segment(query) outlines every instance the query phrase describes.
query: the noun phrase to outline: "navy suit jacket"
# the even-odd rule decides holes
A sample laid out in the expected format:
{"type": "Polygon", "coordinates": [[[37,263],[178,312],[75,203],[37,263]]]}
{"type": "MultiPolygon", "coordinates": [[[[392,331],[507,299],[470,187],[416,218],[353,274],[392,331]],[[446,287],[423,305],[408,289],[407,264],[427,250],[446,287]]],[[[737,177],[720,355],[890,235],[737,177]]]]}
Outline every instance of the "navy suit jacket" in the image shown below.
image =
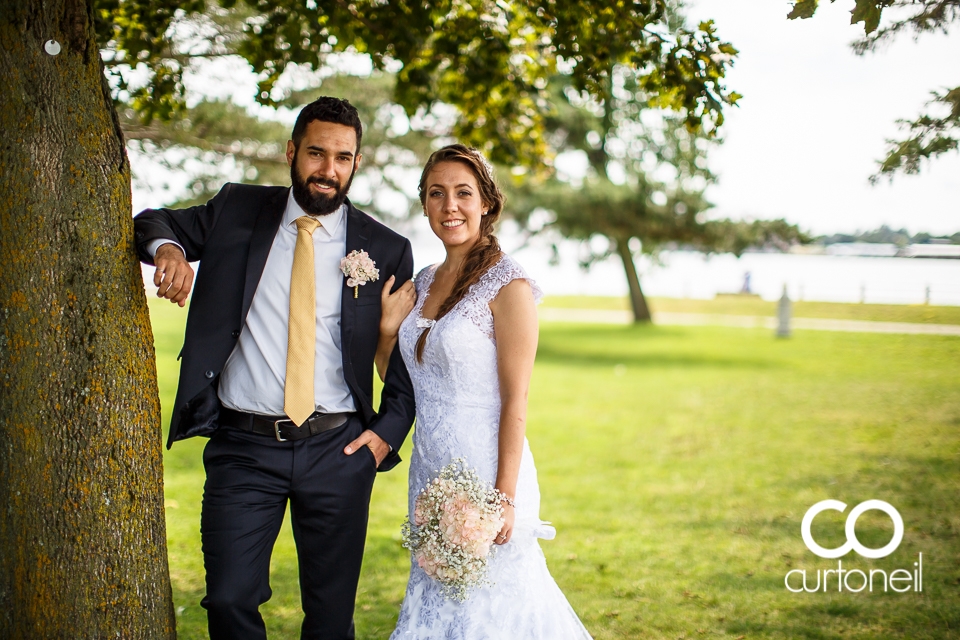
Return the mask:
{"type": "MultiPolygon", "coordinates": [[[[217,429],[221,405],[217,395],[219,376],[237,341],[286,207],[290,187],[269,187],[229,183],[207,204],[184,209],[147,209],[134,217],[136,246],[142,262],[154,264],[146,245],[157,239],[174,239],[184,248],[188,261],[200,261],[188,313],[179,382],[169,433],[168,449],[175,441],[199,435],[209,436],[217,429]]],[[[359,298],[343,279],[340,329],[344,376],[362,421],[394,449],[381,465],[380,470],[392,468],[399,460],[397,453],[414,421],[415,411],[412,384],[398,348],[392,353],[378,415],[372,407],[374,358],[379,336],[382,284],[392,275],[396,276],[394,290],[412,277],[413,261],[410,242],[347,202],[346,253],[364,249],[376,263],[380,273],[378,280],[359,287],[359,298]]]]}

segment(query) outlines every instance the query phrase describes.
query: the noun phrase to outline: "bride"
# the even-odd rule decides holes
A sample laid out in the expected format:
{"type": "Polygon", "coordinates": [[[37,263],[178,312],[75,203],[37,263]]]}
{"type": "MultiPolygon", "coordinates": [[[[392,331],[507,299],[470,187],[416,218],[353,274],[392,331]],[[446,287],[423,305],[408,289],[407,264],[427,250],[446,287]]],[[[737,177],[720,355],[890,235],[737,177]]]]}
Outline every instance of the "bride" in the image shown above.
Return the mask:
{"type": "Polygon", "coordinates": [[[398,336],[401,352],[414,386],[417,417],[409,479],[409,508],[412,516],[414,499],[440,469],[458,457],[503,494],[504,522],[489,562],[487,577],[492,585],[476,588],[464,603],[444,598],[439,585],[413,561],[394,639],[532,639],[557,640],[590,638],[547,569],[537,538],[552,539],[555,530],[539,519],[540,496],[535,466],[525,435],[528,387],[537,347],[538,329],[535,305],[542,292],[513,259],[502,252],[492,230],[503,209],[504,198],[485,159],[477,151],[455,143],[433,153],[424,167],[419,186],[420,198],[431,228],[444,244],[447,256],[442,263],[423,269],[416,277],[417,304],[386,301],[380,330],[398,336]]]}

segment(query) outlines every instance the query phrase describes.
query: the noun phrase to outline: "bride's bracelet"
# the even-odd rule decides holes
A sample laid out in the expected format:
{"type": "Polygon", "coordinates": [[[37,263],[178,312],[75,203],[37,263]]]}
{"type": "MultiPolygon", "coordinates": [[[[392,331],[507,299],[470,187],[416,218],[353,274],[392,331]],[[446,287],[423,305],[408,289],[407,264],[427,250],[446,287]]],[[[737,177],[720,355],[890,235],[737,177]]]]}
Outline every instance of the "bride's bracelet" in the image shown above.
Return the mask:
{"type": "Polygon", "coordinates": [[[509,497],[504,493],[500,491],[500,501],[516,509],[516,504],[514,499],[509,497]]]}

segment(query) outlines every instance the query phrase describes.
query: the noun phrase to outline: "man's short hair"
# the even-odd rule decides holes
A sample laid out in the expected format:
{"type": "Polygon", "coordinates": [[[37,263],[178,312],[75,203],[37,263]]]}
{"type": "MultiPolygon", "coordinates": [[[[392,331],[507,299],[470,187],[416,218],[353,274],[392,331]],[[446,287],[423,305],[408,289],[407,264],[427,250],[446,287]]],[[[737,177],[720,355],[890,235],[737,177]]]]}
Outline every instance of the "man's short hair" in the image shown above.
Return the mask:
{"type": "Polygon", "coordinates": [[[353,127],[356,133],[357,147],[355,153],[359,154],[362,136],[362,126],[357,109],[348,100],[332,97],[322,96],[304,107],[298,115],[292,134],[292,138],[297,150],[303,140],[308,124],[314,121],[328,122],[353,127]]]}

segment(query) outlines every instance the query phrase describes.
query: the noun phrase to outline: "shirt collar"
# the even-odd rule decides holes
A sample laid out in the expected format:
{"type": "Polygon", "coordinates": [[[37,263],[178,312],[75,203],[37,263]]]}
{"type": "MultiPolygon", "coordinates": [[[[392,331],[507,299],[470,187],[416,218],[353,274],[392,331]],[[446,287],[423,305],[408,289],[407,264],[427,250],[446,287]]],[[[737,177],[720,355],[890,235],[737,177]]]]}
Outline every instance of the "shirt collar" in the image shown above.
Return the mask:
{"type": "MultiPolygon", "coordinates": [[[[335,211],[325,216],[314,216],[321,222],[321,226],[318,232],[323,232],[333,238],[346,215],[346,202],[335,211]]],[[[296,232],[295,222],[297,218],[308,214],[299,206],[295,199],[291,188],[289,191],[287,203],[283,219],[283,225],[293,227],[293,231],[296,232]]]]}

